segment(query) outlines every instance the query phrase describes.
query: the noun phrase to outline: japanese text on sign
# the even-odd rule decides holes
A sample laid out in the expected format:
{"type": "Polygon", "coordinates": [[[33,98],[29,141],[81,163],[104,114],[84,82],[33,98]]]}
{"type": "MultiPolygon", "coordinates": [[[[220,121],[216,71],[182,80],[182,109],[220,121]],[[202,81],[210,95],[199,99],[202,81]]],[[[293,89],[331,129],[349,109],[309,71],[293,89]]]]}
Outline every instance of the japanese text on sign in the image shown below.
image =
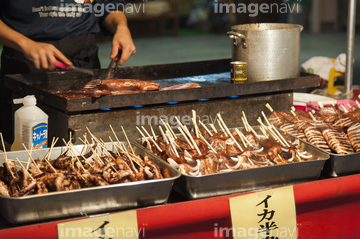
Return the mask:
{"type": "Polygon", "coordinates": [[[217,227],[216,232],[217,236],[231,236],[224,233],[232,232],[233,238],[262,239],[266,239],[297,238],[296,215],[295,202],[293,190],[292,186],[263,191],[262,191],[232,198],[229,199],[230,205],[232,224],[231,230],[225,228],[217,227]]]}
{"type": "Polygon", "coordinates": [[[81,239],[122,239],[137,239],[140,237],[145,237],[145,225],[142,225],[142,227],[138,227],[137,220],[137,216],[136,211],[127,211],[129,212],[116,213],[104,216],[101,216],[93,218],[89,218],[58,224],[57,228],[58,230],[58,239],[68,239],[72,238],[81,239]]]}

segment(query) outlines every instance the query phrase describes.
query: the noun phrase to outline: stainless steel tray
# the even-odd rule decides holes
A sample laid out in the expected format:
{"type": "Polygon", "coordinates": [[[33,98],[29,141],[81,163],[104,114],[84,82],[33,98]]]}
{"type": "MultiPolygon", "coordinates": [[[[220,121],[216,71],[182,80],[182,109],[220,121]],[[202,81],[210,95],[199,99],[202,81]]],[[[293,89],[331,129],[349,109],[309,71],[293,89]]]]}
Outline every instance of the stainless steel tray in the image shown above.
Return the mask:
{"type": "Polygon", "coordinates": [[[360,153],[355,153],[346,155],[334,154],[330,154],[330,159],[326,162],[324,166],[323,173],[327,176],[334,177],[348,175],[358,173],[360,173],[360,153]]]}
{"type": "MultiPolygon", "coordinates": [[[[39,195],[33,195],[19,198],[7,197],[0,195],[0,212],[3,217],[11,223],[21,223],[52,219],[64,217],[81,216],[88,214],[141,207],[165,203],[168,199],[175,179],[180,177],[180,173],[168,166],[169,165],[151,155],[149,155],[152,160],[163,169],[167,168],[170,178],[143,181],[80,189],[63,192],[55,192],[39,195]]],[[[10,159],[28,160],[28,155],[25,151],[7,152],[7,157],[10,159]]],[[[39,149],[32,152],[33,158],[43,158],[48,149],[39,149]]],[[[63,147],[57,147],[52,149],[51,158],[55,158],[60,154],[63,147]]],[[[148,155],[145,151],[141,150],[137,147],[134,147],[135,153],[143,156],[148,155]]],[[[3,152],[0,156],[0,163],[3,163],[4,157],[3,152]]],[[[82,146],[78,144],[79,151],[80,152],[82,146]]],[[[110,143],[109,147],[112,147],[110,143]]]]}
{"type": "MultiPolygon", "coordinates": [[[[338,154],[334,153],[331,153],[330,156],[329,160],[326,161],[322,172],[324,176],[335,177],[353,174],[360,173],[360,153],[356,153],[345,155],[338,154]]],[[[310,143],[299,138],[300,141],[310,144],[310,143]]],[[[325,152],[319,148],[311,144],[311,145],[317,149],[322,151],[325,152]]],[[[292,135],[292,137],[296,137],[294,136],[292,135]]]]}
{"type": "MultiPolygon", "coordinates": [[[[320,158],[318,160],[271,166],[227,172],[201,176],[192,176],[181,174],[180,178],[176,179],[173,188],[182,195],[188,199],[196,199],[222,195],[263,189],[310,181],[318,179],[320,175],[326,160],[330,157],[328,154],[306,142],[300,141],[300,149],[307,151],[320,158]]],[[[161,160],[159,157],[150,152],[140,144],[139,145],[140,139],[135,142],[137,147],[141,148],[161,160]]]]}

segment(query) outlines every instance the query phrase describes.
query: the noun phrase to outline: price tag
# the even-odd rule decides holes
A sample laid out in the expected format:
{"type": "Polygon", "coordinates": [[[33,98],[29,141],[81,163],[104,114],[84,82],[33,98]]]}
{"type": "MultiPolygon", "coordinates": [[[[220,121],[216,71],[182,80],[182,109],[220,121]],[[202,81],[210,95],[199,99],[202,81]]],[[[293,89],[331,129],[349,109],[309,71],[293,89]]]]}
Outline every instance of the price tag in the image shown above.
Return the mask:
{"type": "Polygon", "coordinates": [[[62,223],[57,225],[58,235],[58,239],[107,239],[138,239],[141,233],[142,238],[145,232],[143,228],[138,229],[137,218],[137,214],[135,210],[125,212],[103,215],[92,217],[85,219],[73,221],[72,222],[62,223]]]}
{"type": "Polygon", "coordinates": [[[240,238],[257,238],[264,239],[297,238],[296,212],[294,194],[292,185],[275,189],[267,190],[232,198],[229,199],[232,223],[232,228],[233,238],[237,239],[240,238]]]}

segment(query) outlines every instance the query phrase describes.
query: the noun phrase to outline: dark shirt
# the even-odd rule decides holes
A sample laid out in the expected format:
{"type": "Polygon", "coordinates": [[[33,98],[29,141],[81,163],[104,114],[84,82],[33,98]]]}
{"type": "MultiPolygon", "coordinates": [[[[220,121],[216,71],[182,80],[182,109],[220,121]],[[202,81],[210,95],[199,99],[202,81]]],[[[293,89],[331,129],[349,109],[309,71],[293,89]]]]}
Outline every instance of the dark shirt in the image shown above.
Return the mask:
{"type": "Polygon", "coordinates": [[[80,35],[99,32],[102,28],[104,19],[112,12],[118,10],[122,12],[126,3],[122,0],[38,0],[34,1],[30,0],[0,0],[0,19],[11,28],[20,33],[34,40],[57,40],[72,35],[80,35]]]}

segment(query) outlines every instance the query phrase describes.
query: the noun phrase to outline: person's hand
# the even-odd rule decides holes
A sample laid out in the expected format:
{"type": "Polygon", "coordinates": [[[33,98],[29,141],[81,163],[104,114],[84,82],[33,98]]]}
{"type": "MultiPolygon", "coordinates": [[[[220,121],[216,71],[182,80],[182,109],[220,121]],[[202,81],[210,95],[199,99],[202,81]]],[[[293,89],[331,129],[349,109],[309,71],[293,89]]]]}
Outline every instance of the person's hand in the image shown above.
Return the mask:
{"type": "Polygon", "coordinates": [[[119,50],[122,50],[121,58],[117,60],[117,64],[119,65],[123,65],[130,57],[131,56],[136,53],[136,48],[132,39],[130,31],[126,25],[122,24],[117,26],[116,31],[113,37],[112,44],[112,50],[110,58],[113,59],[118,55],[119,50]]]}
{"type": "Polygon", "coordinates": [[[51,70],[55,69],[56,58],[57,59],[68,65],[72,65],[72,62],[61,53],[56,47],[51,44],[35,42],[31,40],[27,42],[27,44],[22,49],[22,51],[25,56],[28,60],[32,61],[36,69],[46,69],[51,70]]]}

